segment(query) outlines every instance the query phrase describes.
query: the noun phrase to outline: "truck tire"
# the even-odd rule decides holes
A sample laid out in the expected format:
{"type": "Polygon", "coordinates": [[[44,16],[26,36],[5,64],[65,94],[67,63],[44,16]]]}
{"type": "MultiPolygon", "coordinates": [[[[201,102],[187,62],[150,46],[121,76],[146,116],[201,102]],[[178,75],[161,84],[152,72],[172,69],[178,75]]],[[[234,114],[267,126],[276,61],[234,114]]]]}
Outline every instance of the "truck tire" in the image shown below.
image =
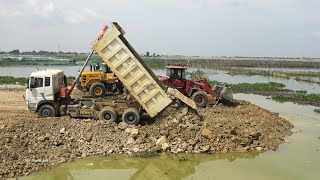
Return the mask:
{"type": "Polygon", "coordinates": [[[105,107],[101,110],[99,114],[99,118],[100,120],[111,121],[115,122],[117,119],[117,114],[115,108],[111,107],[112,106],[108,106],[106,107],[105,107]]]}
{"type": "Polygon", "coordinates": [[[38,116],[43,118],[46,117],[55,117],[56,115],[56,114],[55,110],[53,106],[48,104],[43,104],[45,105],[41,105],[38,111],[38,116]]]}
{"type": "Polygon", "coordinates": [[[206,93],[202,91],[198,91],[194,93],[191,97],[191,99],[195,101],[198,107],[203,108],[205,108],[207,106],[208,102],[208,97],[206,93]]]}
{"type": "Polygon", "coordinates": [[[122,121],[129,125],[137,125],[140,121],[140,115],[137,109],[135,108],[130,108],[126,109],[122,115],[122,121]]]}
{"type": "Polygon", "coordinates": [[[89,92],[90,91],[92,97],[96,98],[105,96],[106,92],[106,87],[101,83],[93,83],[95,84],[91,85],[89,92]]]}

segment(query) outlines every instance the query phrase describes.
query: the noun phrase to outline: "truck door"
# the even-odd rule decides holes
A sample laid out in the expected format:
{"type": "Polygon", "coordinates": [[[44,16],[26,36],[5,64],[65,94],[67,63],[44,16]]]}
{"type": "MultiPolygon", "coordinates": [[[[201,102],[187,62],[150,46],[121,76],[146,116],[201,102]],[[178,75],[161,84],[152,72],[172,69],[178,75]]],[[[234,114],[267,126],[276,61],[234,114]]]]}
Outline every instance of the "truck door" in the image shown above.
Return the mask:
{"type": "Polygon", "coordinates": [[[44,81],[44,78],[42,77],[31,77],[30,82],[28,94],[29,105],[30,109],[35,109],[37,104],[38,103],[43,100],[45,99],[44,81]]]}

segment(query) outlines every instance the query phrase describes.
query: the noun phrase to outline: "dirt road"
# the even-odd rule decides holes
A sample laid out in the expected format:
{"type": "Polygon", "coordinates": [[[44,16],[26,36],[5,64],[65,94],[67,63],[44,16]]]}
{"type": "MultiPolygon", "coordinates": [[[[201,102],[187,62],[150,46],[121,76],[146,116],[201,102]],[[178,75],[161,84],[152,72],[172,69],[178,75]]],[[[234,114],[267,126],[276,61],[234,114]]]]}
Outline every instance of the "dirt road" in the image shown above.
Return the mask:
{"type": "Polygon", "coordinates": [[[14,91],[0,90],[0,178],[21,176],[79,158],[95,155],[107,155],[113,153],[125,153],[132,156],[135,152],[150,151],[181,153],[204,153],[262,151],[273,150],[283,143],[285,137],[291,134],[292,124],[275,114],[244,101],[240,102],[237,107],[230,107],[219,105],[214,108],[200,109],[199,114],[185,107],[173,104],[152,120],[145,117],[140,125],[130,127],[123,123],[117,123],[84,119],[72,119],[68,117],[39,119],[36,114],[25,110],[22,96],[25,91],[14,91]],[[207,126],[202,128],[205,121],[207,126]]]}

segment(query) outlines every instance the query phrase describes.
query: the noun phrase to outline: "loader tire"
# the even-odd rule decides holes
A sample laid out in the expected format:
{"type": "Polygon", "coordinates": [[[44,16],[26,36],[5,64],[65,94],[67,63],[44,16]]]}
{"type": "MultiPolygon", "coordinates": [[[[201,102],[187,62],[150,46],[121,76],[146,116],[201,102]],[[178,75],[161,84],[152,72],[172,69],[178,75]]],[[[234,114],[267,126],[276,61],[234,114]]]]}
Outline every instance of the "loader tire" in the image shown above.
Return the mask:
{"type": "Polygon", "coordinates": [[[100,120],[111,121],[115,122],[117,119],[117,114],[115,108],[110,106],[106,106],[108,107],[105,107],[101,110],[99,114],[99,118],[100,120]]]}
{"type": "Polygon", "coordinates": [[[56,114],[55,110],[53,106],[48,104],[45,104],[41,106],[38,111],[38,116],[42,118],[49,117],[55,117],[56,115],[56,114]]]}
{"type": "Polygon", "coordinates": [[[106,92],[106,87],[101,83],[95,83],[92,85],[91,86],[89,90],[92,97],[97,98],[105,96],[106,92]]]}
{"type": "Polygon", "coordinates": [[[129,125],[137,125],[140,121],[140,115],[137,109],[135,108],[129,108],[125,110],[122,115],[122,121],[129,125]]]}
{"type": "Polygon", "coordinates": [[[191,97],[191,99],[195,101],[198,107],[203,108],[205,108],[207,106],[208,102],[208,97],[206,93],[202,91],[198,91],[194,93],[191,97]]]}

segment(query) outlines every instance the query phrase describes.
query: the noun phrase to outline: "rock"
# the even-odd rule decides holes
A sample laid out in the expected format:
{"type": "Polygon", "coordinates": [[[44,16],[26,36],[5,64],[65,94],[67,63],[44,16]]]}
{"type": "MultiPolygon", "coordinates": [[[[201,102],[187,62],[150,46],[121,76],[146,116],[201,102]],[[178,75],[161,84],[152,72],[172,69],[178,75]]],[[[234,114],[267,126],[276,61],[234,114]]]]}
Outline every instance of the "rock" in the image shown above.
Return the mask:
{"type": "Polygon", "coordinates": [[[127,144],[133,144],[135,141],[133,137],[129,137],[126,143],[127,144]]]}
{"type": "Polygon", "coordinates": [[[256,147],[255,149],[258,151],[262,151],[262,147],[256,147]]]}
{"type": "Polygon", "coordinates": [[[177,124],[180,122],[175,118],[171,121],[174,123],[178,123],[177,124]]]}
{"type": "Polygon", "coordinates": [[[125,130],[127,128],[127,124],[124,122],[120,122],[118,125],[118,129],[125,130]]]}
{"type": "Polygon", "coordinates": [[[133,136],[137,136],[139,134],[139,130],[135,128],[132,128],[130,132],[131,135],[133,136]]]}
{"type": "Polygon", "coordinates": [[[243,140],[240,144],[244,147],[249,146],[253,143],[253,140],[252,139],[248,139],[244,141],[243,140]]]}
{"type": "Polygon", "coordinates": [[[236,129],[232,129],[230,132],[230,134],[234,135],[238,135],[238,131],[237,133],[236,129]]]}
{"type": "Polygon", "coordinates": [[[59,134],[64,134],[66,130],[64,126],[63,128],[61,128],[59,132],[61,133],[59,134]]]}
{"type": "Polygon", "coordinates": [[[182,115],[187,115],[188,111],[188,107],[186,107],[182,109],[182,115]]]}
{"type": "Polygon", "coordinates": [[[202,136],[207,138],[210,139],[214,136],[213,135],[212,131],[207,128],[204,128],[201,132],[201,134],[202,136]]]}
{"type": "Polygon", "coordinates": [[[41,136],[37,138],[38,141],[43,142],[50,139],[48,138],[50,137],[45,136],[41,136]]]}
{"type": "Polygon", "coordinates": [[[169,133],[168,140],[172,140],[178,135],[176,134],[171,133],[170,135],[169,133]]]}
{"type": "Polygon", "coordinates": [[[135,147],[135,148],[132,149],[133,153],[134,151],[135,153],[140,151],[140,149],[135,147]]]}
{"type": "Polygon", "coordinates": [[[160,146],[167,141],[166,137],[165,136],[161,136],[156,142],[157,147],[159,144],[160,146]]]}
{"type": "Polygon", "coordinates": [[[208,145],[203,145],[205,146],[200,146],[201,151],[203,152],[207,152],[210,148],[210,146],[208,145]]]}
{"type": "Polygon", "coordinates": [[[165,151],[169,148],[169,144],[168,143],[164,143],[161,145],[161,149],[164,151],[165,151]]]}
{"type": "Polygon", "coordinates": [[[159,145],[152,147],[150,150],[155,152],[159,152],[161,150],[161,146],[159,145]]]}
{"type": "Polygon", "coordinates": [[[126,133],[130,134],[131,132],[131,128],[126,128],[125,131],[126,133]]]}
{"type": "Polygon", "coordinates": [[[261,133],[259,132],[253,132],[255,133],[251,133],[250,136],[253,137],[254,140],[258,140],[261,135],[261,133]]]}
{"type": "Polygon", "coordinates": [[[137,145],[144,143],[145,139],[144,137],[140,137],[135,140],[135,144],[139,144],[137,145]]]}

